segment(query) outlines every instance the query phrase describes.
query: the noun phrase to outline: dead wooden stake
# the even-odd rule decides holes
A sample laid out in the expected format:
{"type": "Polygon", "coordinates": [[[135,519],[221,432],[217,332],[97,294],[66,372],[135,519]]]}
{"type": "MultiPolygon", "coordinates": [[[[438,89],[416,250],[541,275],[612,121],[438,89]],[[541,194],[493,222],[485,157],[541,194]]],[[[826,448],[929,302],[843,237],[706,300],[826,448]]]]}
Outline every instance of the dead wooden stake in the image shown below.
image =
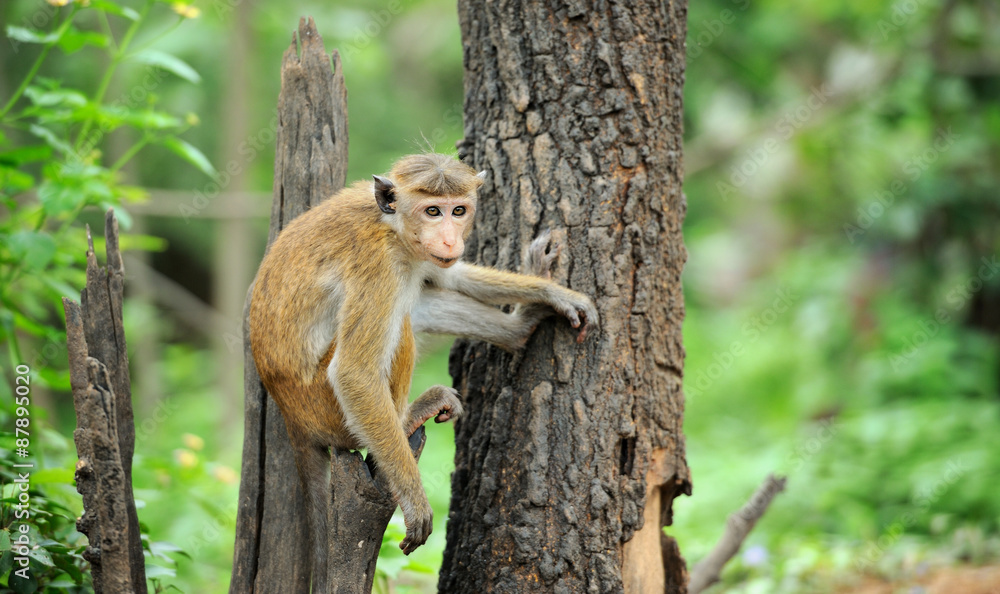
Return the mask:
{"type": "MultiPolygon", "coordinates": [[[[302,494],[284,421],[275,403],[267,396],[256,370],[248,339],[247,314],[253,289],[251,285],[244,308],[245,414],[244,445],[231,594],[276,592],[309,594],[311,573],[308,530],[302,494]]],[[[338,52],[327,54],[312,18],[300,20],[298,31],[284,55],[281,72],[273,199],[268,246],[291,220],[344,187],[347,167],[347,121],[346,90],[338,52]]],[[[353,452],[334,452],[331,464],[331,493],[328,529],[328,576],[331,591],[345,594],[370,593],[381,540],[396,505],[372,464],[353,452]]],[[[411,439],[411,447],[418,456],[425,438],[422,428],[411,439]]]]}
{"type": "Polygon", "coordinates": [[[128,359],[122,317],[124,271],[118,241],[118,224],[110,208],[104,220],[108,268],[98,266],[91,235],[88,227],[87,286],[82,290],[80,305],[68,298],[63,299],[66,322],[70,375],[77,421],[74,437],[79,459],[76,471],[77,490],[83,498],[84,512],[77,524],[78,530],[88,536],[89,544],[83,555],[90,563],[95,592],[108,594],[147,593],[142,547],[132,486],[131,471],[135,438],[128,359]]]}

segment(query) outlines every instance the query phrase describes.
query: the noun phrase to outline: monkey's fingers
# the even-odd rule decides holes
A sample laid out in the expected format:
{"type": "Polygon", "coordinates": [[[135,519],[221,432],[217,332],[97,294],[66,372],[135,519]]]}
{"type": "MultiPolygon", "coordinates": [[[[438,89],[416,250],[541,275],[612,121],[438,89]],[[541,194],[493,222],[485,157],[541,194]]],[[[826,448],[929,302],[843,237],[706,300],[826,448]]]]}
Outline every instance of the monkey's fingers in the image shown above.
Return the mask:
{"type": "Polygon", "coordinates": [[[581,316],[584,321],[576,339],[577,343],[582,343],[585,339],[589,329],[596,327],[596,313],[589,314],[585,311],[581,311],[581,316]]]}
{"type": "Polygon", "coordinates": [[[575,307],[571,307],[562,313],[568,320],[573,328],[579,328],[581,324],[580,313],[575,307]]]}
{"type": "Polygon", "coordinates": [[[558,257],[561,250],[561,244],[552,241],[551,231],[547,229],[533,240],[529,247],[525,273],[547,279],[551,279],[551,270],[553,263],[558,257]]]}
{"type": "Polygon", "coordinates": [[[548,250],[548,246],[551,240],[551,229],[545,229],[531,242],[529,249],[534,253],[546,253],[548,250]]]}
{"type": "Polygon", "coordinates": [[[554,262],[559,256],[562,249],[562,245],[558,243],[553,243],[550,247],[549,251],[543,256],[542,263],[542,269],[544,270],[544,274],[540,275],[544,278],[551,279],[552,275],[552,267],[554,262]]]}

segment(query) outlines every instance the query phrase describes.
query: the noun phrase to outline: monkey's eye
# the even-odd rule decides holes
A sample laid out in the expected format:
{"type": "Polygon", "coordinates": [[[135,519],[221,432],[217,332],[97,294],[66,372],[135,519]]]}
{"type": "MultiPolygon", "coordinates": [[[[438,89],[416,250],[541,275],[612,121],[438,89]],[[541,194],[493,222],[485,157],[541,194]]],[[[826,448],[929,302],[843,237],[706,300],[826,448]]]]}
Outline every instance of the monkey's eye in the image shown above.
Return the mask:
{"type": "Polygon", "coordinates": [[[435,217],[440,216],[441,212],[439,208],[435,206],[432,206],[425,209],[425,213],[430,216],[435,217]]]}
{"type": "Polygon", "coordinates": [[[453,212],[452,211],[453,216],[459,217],[463,216],[466,212],[466,207],[462,206],[454,207],[453,212]]]}

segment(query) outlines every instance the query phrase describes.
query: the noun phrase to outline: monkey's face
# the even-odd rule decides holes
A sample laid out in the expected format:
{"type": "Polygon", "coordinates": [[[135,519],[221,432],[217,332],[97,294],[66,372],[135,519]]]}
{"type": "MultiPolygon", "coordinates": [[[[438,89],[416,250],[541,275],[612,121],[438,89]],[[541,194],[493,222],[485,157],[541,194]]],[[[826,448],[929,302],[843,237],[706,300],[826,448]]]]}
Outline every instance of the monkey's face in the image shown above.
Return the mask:
{"type": "Polygon", "coordinates": [[[455,264],[464,252],[464,242],[471,231],[476,207],[475,200],[467,196],[449,197],[426,197],[415,199],[409,216],[414,232],[412,236],[419,242],[419,248],[425,256],[427,260],[442,268],[448,268],[455,264]]]}

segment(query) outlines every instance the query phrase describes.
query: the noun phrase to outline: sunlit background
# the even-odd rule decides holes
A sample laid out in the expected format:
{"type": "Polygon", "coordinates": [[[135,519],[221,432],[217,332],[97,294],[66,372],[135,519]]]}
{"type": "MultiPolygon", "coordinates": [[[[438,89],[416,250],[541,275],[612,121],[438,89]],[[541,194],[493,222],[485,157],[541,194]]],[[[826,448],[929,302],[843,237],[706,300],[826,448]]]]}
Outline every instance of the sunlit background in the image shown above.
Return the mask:
{"type": "MultiPolygon", "coordinates": [[[[1000,199],[1000,5],[986,0],[803,2],[709,0],[689,7],[685,97],[686,299],[685,429],[695,494],[675,501],[673,535],[690,564],[704,556],[721,534],[726,521],[770,471],[789,475],[788,485],[731,564],[716,592],[876,592],[884,580],[903,587],[989,574],[1000,589],[1000,431],[1000,199]]],[[[41,524],[47,537],[75,547],[81,542],[71,525],[81,506],[72,485],[74,426],[59,296],[79,294],[86,222],[100,235],[103,209],[114,205],[127,232],[127,324],[137,425],[135,487],[150,548],[150,576],[187,592],[224,592],[229,582],[242,438],[242,345],[239,335],[243,296],[263,252],[270,206],[280,62],[300,16],[312,15],[328,49],[339,48],[348,89],[351,181],[385,171],[398,156],[428,148],[451,153],[462,134],[462,55],[455,3],[449,0],[300,2],[296,0],[223,0],[169,3],[128,0],[53,1],[5,0],[0,7],[5,38],[0,43],[0,244],[1,427],[13,428],[12,369],[27,361],[35,375],[33,423],[48,429],[35,442],[37,498],[53,516],[41,524]]],[[[379,586],[397,592],[433,590],[444,544],[453,445],[450,426],[434,426],[420,464],[435,513],[432,541],[405,559],[391,541],[379,563],[379,586]]],[[[73,584],[72,554],[55,545],[33,561],[44,584],[73,584]]],[[[447,382],[447,342],[428,341],[413,390],[447,382]]],[[[14,436],[0,437],[6,484],[14,436]]],[[[397,521],[387,538],[401,538],[397,521]]]]}

